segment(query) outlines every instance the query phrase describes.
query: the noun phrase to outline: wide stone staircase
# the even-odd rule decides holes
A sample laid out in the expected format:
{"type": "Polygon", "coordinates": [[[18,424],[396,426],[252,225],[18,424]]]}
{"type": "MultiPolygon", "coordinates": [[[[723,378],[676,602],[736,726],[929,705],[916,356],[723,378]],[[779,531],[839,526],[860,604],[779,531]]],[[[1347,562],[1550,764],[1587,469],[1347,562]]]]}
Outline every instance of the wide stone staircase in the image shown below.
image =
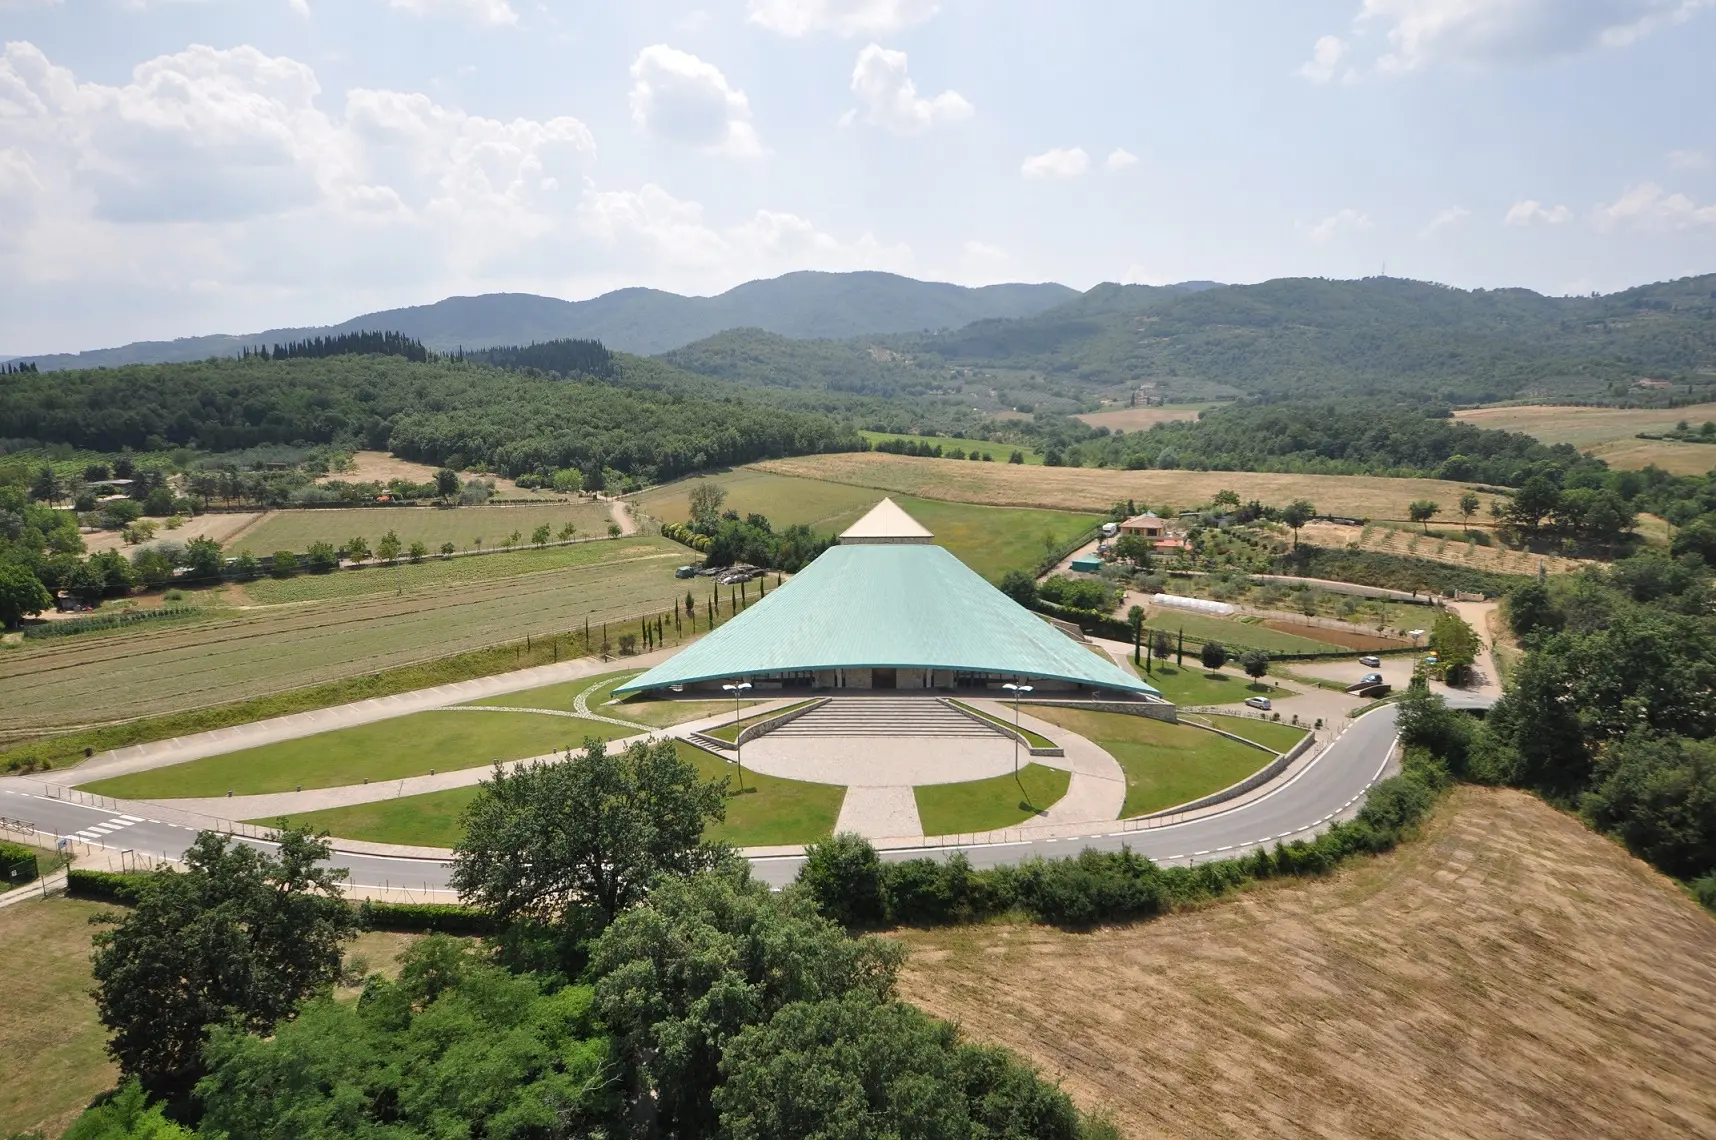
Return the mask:
{"type": "Polygon", "coordinates": [[[1000,734],[996,730],[966,715],[939,698],[926,695],[913,697],[835,697],[808,713],[772,731],[769,736],[850,737],[982,737],[1000,734]]]}

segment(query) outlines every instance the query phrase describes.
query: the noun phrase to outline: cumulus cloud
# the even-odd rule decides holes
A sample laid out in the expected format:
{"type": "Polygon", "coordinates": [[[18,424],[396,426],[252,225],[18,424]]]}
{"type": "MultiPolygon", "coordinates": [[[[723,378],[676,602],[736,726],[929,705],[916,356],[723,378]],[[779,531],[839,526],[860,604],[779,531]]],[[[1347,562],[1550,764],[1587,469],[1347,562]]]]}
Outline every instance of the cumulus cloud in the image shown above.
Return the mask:
{"type": "MultiPolygon", "coordinates": [[[[974,112],[972,105],[955,91],[947,90],[931,98],[920,96],[908,72],[907,53],[886,49],[872,42],[858,54],[850,86],[861,104],[857,112],[866,122],[903,134],[921,133],[935,126],[956,123],[970,118],[974,112]]],[[[854,112],[849,112],[843,122],[850,122],[854,112]]]]}
{"type": "Polygon", "coordinates": [[[1106,160],[1107,169],[1111,171],[1118,171],[1128,168],[1137,164],[1139,160],[1136,156],[1122,148],[1115,148],[1108,156],[1106,160]]]}
{"type": "Polygon", "coordinates": [[[1456,206],[1438,211],[1426,224],[1420,232],[1420,237],[1427,238],[1444,228],[1462,220],[1470,215],[1470,211],[1462,207],[1456,206]]]}
{"type": "Polygon", "coordinates": [[[1079,177],[1088,171],[1090,162],[1088,154],[1080,147],[1066,148],[1053,148],[1041,154],[1027,157],[1021,164],[1021,173],[1024,178],[1032,180],[1067,179],[1079,177]]]}
{"type": "Polygon", "coordinates": [[[1695,227],[1716,226],[1716,204],[1700,206],[1683,193],[1666,193],[1658,183],[1646,182],[1626,189],[1616,201],[1598,208],[1596,216],[1599,226],[1606,229],[1618,226],[1627,226],[1660,231],[1683,230],[1695,227]]]}
{"type": "Polygon", "coordinates": [[[744,92],[731,86],[719,68],[695,56],[660,43],[641,50],[630,69],[633,82],[629,100],[633,121],[651,135],[721,153],[748,155],[760,154],[763,149],[750,119],[750,107],[744,92]]]}
{"type": "Polygon", "coordinates": [[[1668,160],[1671,168],[1681,170],[1700,170],[1709,169],[1712,165],[1712,161],[1709,156],[1699,151],[1691,149],[1679,149],[1669,153],[1668,160]]]}
{"type": "Polygon", "coordinates": [[[1573,211],[1565,205],[1545,206],[1537,200],[1523,199],[1515,203],[1505,215],[1504,222],[1508,226],[1526,227],[1536,224],[1559,225],[1571,221],[1574,216],[1573,211]]]}
{"type": "MultiPolygon", "coordinates": [[[[388,6],[422,16],[446,16],[464,19],[475,23],[501,26],[518,24],[519,16],[507,0],[387,0],[388,6]]],[[[290,0],[295,6],[304,0],[290,0]]]]}
{"type": "Polygon", "coordinates": [[[819,32],[830,32],[843,36],[890,34],[927,21],[938,11],[938,5],[931,0],[748,0],[749,18],[751,22],[785,35],[799,37],[819,32]]]}
{"type": "Polygon", "coordinates": [[[1372,224],[1371,219],[1365,214],[1351,208],[1344,208],[1333,214],[1324,218],[1307,229],[1307,238],[1314,244],[1327,244],[1342,234],[1369,229],[1372,224]]]}
{"type": "Polygon", "coordinates": [[[1658,29],[1689,19],[1713,0],[1406,0],[1363,0],[1348,40],[1326,35],[1317,41],[1311,59],[1300,68],[1299,75],[1321,83],[1333,77],[1338,63],[1358,44],[1383,44],[1368,54],[1368,68],[1380,74],[1400,74],[1441,65],[1489,65],[1538,61],[1572,55],[1597,48],[1622,46],[1658,29]]]}

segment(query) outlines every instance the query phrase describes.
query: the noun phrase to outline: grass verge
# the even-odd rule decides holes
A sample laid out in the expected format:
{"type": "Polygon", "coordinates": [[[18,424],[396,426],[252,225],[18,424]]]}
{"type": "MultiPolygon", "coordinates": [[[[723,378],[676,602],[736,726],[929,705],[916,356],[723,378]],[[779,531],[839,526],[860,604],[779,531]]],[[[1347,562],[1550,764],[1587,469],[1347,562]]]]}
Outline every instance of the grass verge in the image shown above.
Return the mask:
{"type": "Polygon", "coordinates": [[[1267,753],[1202,729],[1127,714],[1048,707],[1039,709],[1036,715],[1085,736],[1115,758],[1126,775],[1127,793],[1122,815],[1129,817],[1166,809],[1221,790],[1259,770],[1273,759],[1267,753]]]}
{"type": "Polygon", "coordinates": [[[1300,742],[1309,730],[1303,727],[1236,715],[1232,716],[1214,715],[1199,718],[1214,727],[1254,742],[1279,753],[1284,753],[1300,742]]]}
{"type": "Polygon", "coordinates": [[[1215,705],[1241,702],[1251,695],[1271,692],[1268,685],[1248,682],[1244,678],[1223,673],[1206,671],[1197,665],[1194,653],[1192,662],[1182,666],[1156,661],[1150,673],[1145,673],[1142,666],[1130,666],[1139,677],[1158,689],[1165,698],[1178,705],[1215,705]]]}
{"type": "MultiPolygon", "coordinates": [[[[991,723],[999,725],[1011,731],[1015,730],[1013,722],[1005,718],[994,716],[961,701],[951,701],[954,706],[991,723]]],[[[1054,741],[1021,725],[1016,729],[1033,748],[1053,748],[1058,747],[1054,741]]]]}
{"type": "Polygon", "coordinates": [[[428,711],[111,778],[88,785],[86,790],[119,798],[150,799],[223,796],[229,790],[238,795],[290,792],[298,788],[323,788],[391,780],[488,765],[495,760],[517,760],[579,745],[591,737],[608,740],[636,734],[635,730],[598,721],[524,713],[438,711],[428,711]]]}
{"type": "Polygon", "coordinates": [[[1070,783],[1070,773],[1038,764],[1027,764],[1016,778],[1011,774],[989,779],[950,784],[918,786],[913,790],[925,835],[941,835],[984,832],[1013,826],[1032,818],[1065,796],[1070,783]]]}

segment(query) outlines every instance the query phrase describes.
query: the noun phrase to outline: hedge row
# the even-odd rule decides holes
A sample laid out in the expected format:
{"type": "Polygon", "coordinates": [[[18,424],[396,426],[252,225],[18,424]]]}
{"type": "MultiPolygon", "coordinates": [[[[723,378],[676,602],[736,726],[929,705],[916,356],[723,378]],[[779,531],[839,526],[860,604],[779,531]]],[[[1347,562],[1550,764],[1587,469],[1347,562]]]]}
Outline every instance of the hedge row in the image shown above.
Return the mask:
{"type": "Polygon", "coordinates": [[[33,881],[39,874],[36,852],[32,849],[21,845],[0,841],[0,883],[14,886],[33,881]]]}
{"type": "Polygon", "coordinates": [[[143,873],[116,873],[73,868],[68,873],[67,894],[72,897],[127,904],[135,902],[142,883],[148,876],[143,873]]]}
{"type": "Polygon", "coordinates": [[[1031,861],[976,871],[960,854],[944,861],[927,858],[884,863],[867,841],[854,835],[842,835],[811,848],[799,878],[826,914],[848,926],[860,928],[893,925],[931,926],[974,921],[1015,912],[1039,922],[1074,928],[1151,917],[1183,905],[1217,897],[1249,881],[1275,877],[1324,875],[1353,855],[1388,851],[1413,831],[1451,781],[1445,766],[1422,749],[1411,749],[1402,775],[1375,784],[1356,820],[1336,824],[1316,839],[1290,842],[1246,856],[1185,867],[1162,867],[1126,849],[1111,853],[1087,849],[1074,858],[1031,861]]]}
{"type": "Polygon", "coordinates": [[[199,606],[164,606],[153,609],[121,611],[28,626],[23,630],[23,637],[28,640],[66,636],[115,629],[137,624],[199,616],[203,612],[199,606]]]}
{"type": "Polygon", "coordinates": [[[700,552],[707,552],[711,544],[711,537],[694,531],[683,523],[662,523],[660,532],[663,536],[700,552]]]}

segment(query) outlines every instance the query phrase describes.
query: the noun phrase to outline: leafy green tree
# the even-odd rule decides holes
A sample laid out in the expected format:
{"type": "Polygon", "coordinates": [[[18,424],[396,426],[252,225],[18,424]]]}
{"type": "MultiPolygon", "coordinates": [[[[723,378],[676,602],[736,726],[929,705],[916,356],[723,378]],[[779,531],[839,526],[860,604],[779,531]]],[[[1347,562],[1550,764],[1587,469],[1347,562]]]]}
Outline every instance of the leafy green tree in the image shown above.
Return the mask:
{"type": "Polygon", "coordinates": [[[310,544],[306,552],[305,565],[311,573],[328,573],[338,568],[339,560],[336,548],[329,542],[316,542],[310,544]]]}
{"type": "Polygon", "coordinates": [[[542,524],[535,528],[532,534],[532,544],[538,547],[544,547],[550,540],[552,532],[549,524],[542,524]]]}
{"type": "Polygon", "coordinates": [[[1469,526],[1470,520],[1480,509],[1481,503],[1478,495],[1471,491],[1465,491],[1458,500],[1458,508],[1465,526],[1469,526]]]}
{"type": "Polygon", "coordinates": [[[25,616],[33,616],[55,605],[53,597],[30,570],[14,563],[0,562],[0,626],[9,629],[16,628],[25,616]]]}
{"type": "Polygon", "coordinates": [[[173,580],[174,563],[161,551],[153,547],[147,547],[134,552],[131,560],[134,571],[139,581],[147,588],[158,588],[173,580]]]}
{"type": "Polygon", "coordinates": [[[610,522],[607,528],[607,534],[610,539],[621,537],[624,529],[616,522],[610,522]]]}
{"type": "Polygon", "coordinates": [[[1523,640],[1541,631],[1554,632],[1562,627],[1562,618],[1551,597],[1548,587],[1535,578],[1514,588],[1507,597],[1505,607],[1510,627],[1515,635],[1523,640]]]}
{"type": "Polygon", "coordinates": [[[88,1110],[64,1133],[62,1140],[191,1140],[192,1134],[166,1118],[161,1105],[149,1106],[147,1096],[138,1080],[132,1079],[123,1083],[112,1099],[88,1110]]]}
{"type": "Polygon", "coordinates": [[[209,1072],[196,1089],[204,1113],[200,1134],[255,1140],[298,1140],[311,1137],[503,1137],[520,1140],[622,1135],[609,1041],[593,1022],[591,987],[563,985],[553,974],[514,974],[491,962],[487,950],[436,934],[414,945],[403,957],[397,982],[371,975],[357,1003],[317,997],[267,1038],[218,1028],[205,1049],[209,1072]]]}
{"type": "Polygon", "coordinates": [[[345,547],[347,558],[353,562],[360,562],[367,561],[371,556],[371,549],[366,539],[361,536],[355,536],[347,540],[345,547]]]}
{"type": "Polygon", "coordinates": [[[575,537],[577,532],[577,528],[575,524],[571,522],[567,522],[558,533],[558,537],[559,541],[566,542],[572,541],[575,537]]]}
{"type": "Polygon", "coordinates": [[[171,489],[163,483],[152,488],[143,500],[143,514],[158,517],[165,517],[175,513],[176,501],[171,489]]]}
{"type": "Polygon", "coordinates": [[[507,540],[507,544],[509,548],[516,548],[520,541],[522,536],[521,531],[515,529],[509,536],[507,540]]]}
{"type": "Polygon", "coordinates": [[[534,762],[509,772],[499,764],[466,810],[466,833],[456,849],[451,882],[463,898],[506,918],[523,918],[595,932],[610,924],[620,912],[642,899],[663,875],[689,873],[711,865],[724,850],[703,840],[704,827],[725,817],[725,785],[701,779],[694,765],[680,757],[672,740],[643,741],[611,755],[602,741],[591,739],[580,754],[558,763],[534,762]]]}
{"type": "Polygon", "coordinates": [[[1212,499],[1212,503],[1216,508],[1236,509],[1241,505],[1241,499],[1237,492],[1225,488],[1218,491],[1212,499]]]}
{"type": "Polygon", "coordinates": [[[568,494],[580,492],[583,488],[583,480],[582,473],[575,469],[560,469],[555,472],[551,482],[552,489],[559,493],[568,494]]]}
{"type": "Polygon", "coordinates": [[[1226,647],[1221,642],[1211,641],[1203,644],[1200,650],[1200,659],[1204,667],[1208,670],[1218,670],[1225,664],[1228,658],[1226,647]]]}
{"type": "Polygon", "coordinates": [[[1430,645],[1438,657],[1437,669],[1441,671],[1448,684],[1457,686],[1466,683],[1482,644],[1474,630],[1458,614],[1445,610],[1436,617],[1431,629],[1430,645]]]}
{"type": "Polygon", "coordinates": [[[1078,1114],[1064,1093],[1040,1080],[1004,1050],[961,1044],[954,1026],[934,1020],[911,1006],[858,994],[785,1006],[766,1023],[745,1028],[728,1043],[720,1066],[725,1079],[713,1094],[721,1135],[736,1140],[798,1140],[803,1137],[888,1137],[900,1140],[942,1140],[947,1137],[1003,1137],[1036,1140],[1077,1140],[1081,1133],[1078,1114]]]}
{"type": "Polygon", "coordinates": [[[452,498],[459,493],[461,485],[460,479],[456,472],[448,468],[441,468],[435,472],[434,479],[437,495],[444,500],[452,498]]]}
{"type": "Polygon", "coordinates": [[[1656,737],[1642,730],[1600,753],[1593,772],[1595,786],[1581,798],[1581,810],[1596,828],[1617,835],[1630,849],[1670,875],[1688,879],[1716,868],[1716,740],[1691,740],[1675,735],[1656,737]]]}
{"type": "Polygon", "coordinates": [[[1313,503],[1304,499],[1296,499],[1280,511],[1280,520],[1293,530],[1293,544],[1296,549],[1298,545],[1298,531],[1316,515],[1316,509],[1313,503]]]}
{"type": "Polygon", "coordinates": [[[1545,518],[1553,514],[1560,504],[1560,489],[1544,475],[1534,475],[1518,489],[1505,509],[1507,520],[1534,535],[1539,531],[1545,518]]]}
{"type": "Polygon", "coordinates": [[[271,575],[279,580],[295,576],[299,568],[299,561],[295,553],[287,550],[278,550],[272,556],[270,571],[271,575]]]}
{"type": "Polygon", "coordinates": [[[242,550],[236,558],[234,569],[238,579],[246,581],[253,580],[259,576],[261,572],[260,560],[248,550],[242,550]]]}
{"type": "Polygon", "coordinates": [[[1025,455],[1021,450],[1015,449],[1010,452],[1008,463],[1013,464],[1025,464],[1025,455]]]}
{"type": "Polygon", "coordinates": [[[455,546],[450,540],[442,544],[440,548],[440,552],[444,559],[449,558],[455,553],[455,546]]]}
{"type": "Polygon", "coordinates": [[[1425,499],[1411,502],[1408,506],[1408,510],[1411,521],[1420,523],[1426,533],[1428,521],[1440,512],[1441,508],[1437,502],[1425,499]]]}
{"type": "Polygon", "coordinates": [[[377,542],[375,548],[376,556],[384,562],[389,563],[395,562],[399,558],[402,547],[401,539],[393,529],[389,529],[377,542]]]}
{"type": "Polygon", "coordinates": [[[843,832],[808,846],[796,880],[815,902],[823,914],[848,928],[878,924],[885,920],[887,911],[880,858],[873,845],[857,833],[843,832]]]}
{"type": "Polygon", "coordinates": [[[30,495],[34,499],[52,504],[64,496],[64,488],[51,464],[44,463],[37,471],[30,485],[30,495]]]}
{"type": "Polygon", "coordinates": [[[1137,569],[1148,570],[1154,565],[1154,546],[1151,540],[1141,535],[1128,533],[1121,536],[1116,540],[1113,549],[1116,558],[1132,563],[1137,569]]]}
{"type": "Polygon", "coordinates": [[[407,551],[407,557],[411,563],[420,563],[429,555],[429,549],[426,543],[420,540],[414,540],[410,545],[407,551]]]}
{"type": "Polygon", "coordinates": [[[613,1035],[641,1132],[690,1140],[716,1135],[717,1121],[712,1095],[722,1080],[721,1060],[729,1041],[748,1026],[764,1024],[788,1004],[863,993],[882,1001],[891,996],[902,955],[899,945],[874,938],[853,939],[819,913],[808,895],[798,891],[775,893],[750,878],[744,864],[733,864],[720,872],[664,879],[645,904],[621,913],[592,948],[588,972],[596,981],[596,1010],[613,1035]]]}
{"type": "Polygon", "coordinates": [[[152,520],[140,519],[123,528],[122,537],[126,543],[135,545],[147,542],[153,539],[156,533],[156,525],[152,520]]]}
{"type": "Polygon", "coordinates": [[[1240,658],[1241,666],[1245,673],[1255,681],[1260,681],[1268,672],[1270,665],[1270,659],[1268,653],[1260,649],[1250,649],[1243,653],[1240,658]]]}
{"type": "Polygon", "coordinates": [[[300,1000],[337,980],[343,942],[356,932],[355,915],[337,888],[345,873],[317,866],[331,855],[329,844],[298,828],[281,831],[277,856],[215,833],[203,832],[184,856],[184,871],[158,870],[142,880],[134,908],[122,916],[110,916],[117,925],[96,935],[93,970],[99,1015],[111,1034],[107,1049],[125,1075],[138,1077],[147,1091],[170,1096],[187,1092],[202,1073],[201,1049],[214,1025],[233,1025],[263,1033],[291,1014],[300,1000]]]}
{"type": "Polygon", "coordinates": [[[1164,660],[1174,652],[1174,642],[1170,634],[1164,630],[1156,630],[1153,636],[1152,647],[1155,657],[1159,660],[1164,660]]]}

